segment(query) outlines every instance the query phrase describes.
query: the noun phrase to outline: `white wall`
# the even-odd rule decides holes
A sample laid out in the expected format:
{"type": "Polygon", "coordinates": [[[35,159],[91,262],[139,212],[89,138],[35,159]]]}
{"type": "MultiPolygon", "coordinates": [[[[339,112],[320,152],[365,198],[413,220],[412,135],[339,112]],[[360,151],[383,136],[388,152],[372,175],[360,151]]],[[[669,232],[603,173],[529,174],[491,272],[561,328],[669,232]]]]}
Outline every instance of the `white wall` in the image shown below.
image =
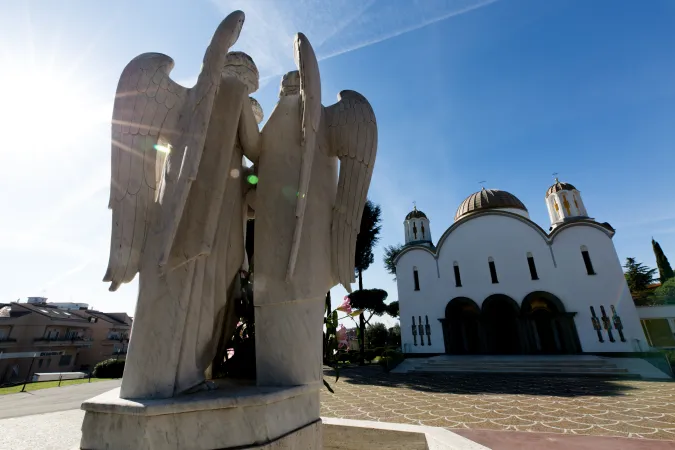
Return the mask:
{"type": "Polygon", "coordinates": [[[575,189],[571,191],[563,190],[551,194],[546,198],[546,202],[552,224],[557,223],[562,223],[563,219],[584,216],[588,215],[579,191],[575,189]],[[569,207],[569,214],[565,206],[565,199],[566,197],[569,207]],[[557,212],[555,209],[555,204],[556,202],[559,208],[557,212]]]}
{"type": "Polygon", "coordinates": [[[575,321],[584,352],[613,352],[622,351],[626,352],[638,350],[635,346],[635,339],[640,340],[643,347],[647,349],[646,340],[622,270],[621,264],[612,241],[602,230],[586,225],[574,225],[564,229],[555,238],[553,244],[554,253],[565,287],[563,303],[569,302],[571,311],[576,311],[575,321]],[[611,315],[610,305],[614,305],[622,321],[624,328],[623,332],[627,342],[620,342],[617,330],[612,330],[616,342],[610,343],[603,329],[604,343],[600,343],[591,325],[591,317],[590,306],[594,306],[597,316],[601,316],[600,305],[604,305],[607,314],[611,315]],[[583,244],[587,247],[596,275],[587,275],[580,248],[583,244]]]}
{"type": "Polygon", "coordinates": [[[428,218],[412,218],[404,221],[404,229],[405,243],[413,242],[418,241],[431,241],[432,237],[431,236],[430,224],[428,218]],[[417,235],[415,237],[414,231],[415,227],[417,231],[417,235]],[[422,227],[424,227],[424,237],[422,234],[422,227]]]}
{"type": "MultiPolygon", "coordinates": [[[[495,208],[492,210],[495,210],[507,212],[515,214],[529,219],[529,212],[518,208],[495,208]]],[[[487,210],[476,210],[478,211],[471,212],[463,215],[461,218],[467,217],[476,214],[482,213],[486,211],[487,210]]]]}
{"type": "Polygon", "coordinates": [[[438,319],[444,317],[446,304],[454,298],[461,296],[471,298],[481,307],[483,300],[493,294],[506,294],[521,304],[525,296],[534,291],[545,291],[559,297],[568,312],[577,312],[575,320],[583,352],[622,352],[634,350],[633,339],[640,339],[645,346],[646,341],[624,278],[620,263],[611,239],[605,232],[590,225],[582,224],[566,227],[556,234],[551,246],[538,230],[516,218],[497,214],[486,213],[474,217],[459,225],[439,244],[437,259],[430,252],[415,248],[403,253],[397,263],[397,281],[401,315],[402,343],[408,345],[410,352],[429,353],[445,352],[441,325],[438,319]],[[625,343],[620,342],[618,332],[613,330],[616,342],[610,343],[603,329],[604,343],[599,343],[592,325],[589,306],[593,304],[599,317],[601,304],[605,306],[607,314],[611,315],[610,305],[614,304],[624,326],[625,343]],[[411,332],[412,316],[428,315],[432,333],[432,346],[414,346],[411,332]],[[580,245],[588,247],[596,275],[588,275],[581,254],[580,245]],[[528,251],[533,255],[539,279],[532,281],[527,261],[528,251]],[[494,258],[499,284],[492,284],[488,263],[488,257],[494,258]],[[453,267],[454,260],[459,263],[462,285],[456,288],[453,267]],[[413,266],[418,268],[421,291],[414,291],[413,266]]]}
{"type": "Polygon", "coordinates": [[[656,319],[671,318],[675,318],[675,305],[665,305],[663,306],[639,307],[636,308],[638,315],[640,319],[656,319]]]}

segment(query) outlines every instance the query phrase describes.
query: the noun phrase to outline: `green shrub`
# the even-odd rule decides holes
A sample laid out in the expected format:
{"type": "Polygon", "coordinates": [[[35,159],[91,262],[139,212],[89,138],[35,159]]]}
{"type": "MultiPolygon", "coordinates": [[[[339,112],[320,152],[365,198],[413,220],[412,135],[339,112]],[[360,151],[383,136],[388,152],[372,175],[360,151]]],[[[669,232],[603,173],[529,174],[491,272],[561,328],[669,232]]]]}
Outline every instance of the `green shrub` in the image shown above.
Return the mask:
{"type": "Polygon", "coordinates": [[[383,357],[379,358],[378,363],[385,368],[385,370],[389,371],[393,369],[405,359],[402,353],[391,349],[385,351],[383,357]]]}
{"type": "Polygon", "coordinates": [[[385,347],[379,347],[372,349],[373,354],[376,356],[381,356],[383,355],[385,351],[385,347]]]}
{"type": "Polygon", "coordinates": [[[125,364],[124,360],[109,359],[100,362],[96,364],[93,371],[92,376],[96,378],[122,378],[123,373],[125,364]]]}
{"type": "Polygon", "coordinates": [[[670,365],[672,371],[675,373],[675,350],[664,350],[663,352],[670,365]]]}
{"type": "Polygon", "coordinates": [[[382,354],[382,356],[389,357],[400,357],[402,358],[403,356],[401,352],[393,348],[388,348],[390,349],[386,349],[382,354]]]}

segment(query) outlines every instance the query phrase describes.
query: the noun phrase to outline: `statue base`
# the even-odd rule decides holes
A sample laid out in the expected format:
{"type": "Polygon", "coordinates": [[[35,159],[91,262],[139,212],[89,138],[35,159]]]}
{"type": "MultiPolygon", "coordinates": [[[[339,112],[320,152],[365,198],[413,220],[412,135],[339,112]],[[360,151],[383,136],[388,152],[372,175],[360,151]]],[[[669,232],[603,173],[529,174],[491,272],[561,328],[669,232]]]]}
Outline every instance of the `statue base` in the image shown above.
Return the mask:
{"type": "Polygon", "coordinates": [[[309,385],[290,387],[264,387],[233,385],[220,385],[218,390],[181,395],[170,399],[128,400],[119,398],[119,388],[93,398],[83,403],[81,407],[85,412],[82,428],[81,449],[138,450],[191,449],[208,450],[235,448],[240,449],[322,449],[319,385],[309,385]]]}

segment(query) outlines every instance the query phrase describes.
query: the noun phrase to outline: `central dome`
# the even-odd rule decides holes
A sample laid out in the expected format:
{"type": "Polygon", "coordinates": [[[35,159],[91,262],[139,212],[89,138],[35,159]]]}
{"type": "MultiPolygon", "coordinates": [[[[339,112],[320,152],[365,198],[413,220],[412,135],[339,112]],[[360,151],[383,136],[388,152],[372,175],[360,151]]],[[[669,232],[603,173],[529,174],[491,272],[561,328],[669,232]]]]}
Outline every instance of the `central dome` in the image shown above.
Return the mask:
{"type": "Polygon", "coordinates": [[[525,205],[515,196],[509,192],[493,189],[484,189],[468,196],[459,206],[455,215],[455,221],[466,215],[487,209],[502,208],[508,208],[519,209],[527,212],[525,205]]]}

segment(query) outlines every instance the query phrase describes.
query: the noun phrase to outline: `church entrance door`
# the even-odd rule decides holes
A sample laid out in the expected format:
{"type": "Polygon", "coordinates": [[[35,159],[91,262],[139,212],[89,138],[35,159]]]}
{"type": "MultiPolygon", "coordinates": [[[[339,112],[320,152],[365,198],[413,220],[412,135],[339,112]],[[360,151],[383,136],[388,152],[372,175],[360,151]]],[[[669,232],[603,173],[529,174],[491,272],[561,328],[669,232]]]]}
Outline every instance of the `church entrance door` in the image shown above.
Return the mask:
{"type": "Polygon", "coordinates": [[[567,313],[562,302],[555,296],[547,292],[532,292],[522,302],[522,316],[527,325],[530,353],[550,354],[561,353],[578,353],[580,348],[579,341],[573,318],[574,313],[567,313]]]}
{"type": "Polygon", "coordinates": [[[551,312],[544,310],[536,310],[531,313],[529,317],[534,327],[534,334],[537,350],[542,353],[560,353],[560,346],[558,341],[557,332],[554,326],[553,314],[551,312]]]}
{"type": "Polygon", "coordinates": [[[487,336],[487,353],[492,354],[518,354],[522,353],[522,345],[521,339],[522,335],[519,317],[520,313],[518,305],[513,299],[505,295],[499,294],[495,294],[485,299],[482,306],[483,326],[487,336]]]}
{"type": "Polygon", "coordinates": [[[475,354],[480,353],[480,310],[476,303],[471,299],[463,297],[458,297],[449,302],[446,308],[445,320],[446,352],[450,354],[475,354]]]}

